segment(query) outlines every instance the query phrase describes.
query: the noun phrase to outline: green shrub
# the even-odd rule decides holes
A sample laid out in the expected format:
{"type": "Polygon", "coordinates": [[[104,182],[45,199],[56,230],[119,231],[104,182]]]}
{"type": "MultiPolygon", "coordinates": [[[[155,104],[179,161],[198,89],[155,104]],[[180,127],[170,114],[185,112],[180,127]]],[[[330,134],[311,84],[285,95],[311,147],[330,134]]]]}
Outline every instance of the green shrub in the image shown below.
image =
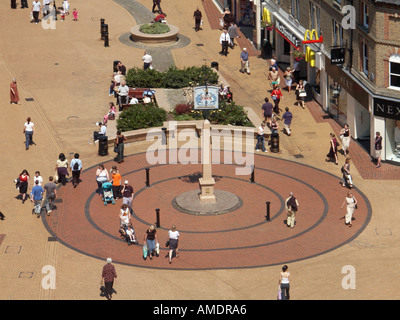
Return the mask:
{"type": "Polygon", "coordinates": [[[146,24],[142,25],[139,29],[140,32],[147,34],[162,34],[166,33],[170,31],[170,27],[166,24],[162,23],[154,23],[150,24],[146,24]]]}
{"type": "Polygon", "coordinates": [[[147,104],[137,104],[124,110],[120,115],[117,121],[117,129],[123,131],[127,131],[146,128],[155,127],[160,127],[167,118],[167,114],[166,110],[158,107],[152,103],[147,104]]]}

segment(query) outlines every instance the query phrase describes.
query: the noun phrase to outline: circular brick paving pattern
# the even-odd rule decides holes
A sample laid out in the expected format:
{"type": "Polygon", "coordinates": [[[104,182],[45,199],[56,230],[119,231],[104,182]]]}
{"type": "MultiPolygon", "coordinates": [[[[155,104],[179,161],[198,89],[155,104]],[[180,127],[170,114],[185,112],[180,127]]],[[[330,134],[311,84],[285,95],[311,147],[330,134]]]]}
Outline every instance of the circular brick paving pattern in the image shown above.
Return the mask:
{"type": "MultiPolygon", "coordinates": [[[[216,181],[215,188],[236,194],[243,202],[237,210],[219,215],[194,215],[175,210],[173,199],[184,192],[199,189],[198,179],[202,169],[201,164],[173,164],[149,165],[146,159],[146,153],[126,157],[124,163],[117,165],[124,181],[126,178],[135,190],[133,205],[133,225],[139,241],[138,245],[129,246],[119,236],[119,212],[122,200],[117,200],[115,205],[109,204],[105,206],[100,196],[95,193],[96,188],[95,173],[97,166],[85,170],[82,175],[82,182],[75,190],[70,183],[58,190],[62,200],[50,217],[42,217],[49,232],[65,245],[84,254],[104,260],[111,255],[113,262],[140,267],[195,270],[204,269],[247,268],[281,264],[310,258],[333,250],[351,241],[361,233],[370,220],[372,212],[368,199],[356,187],[352,191],[358,202],[359,206],[354,215],[355,219],[352,229],[344,225],[345,208],[341,209],[347,190],[339,185],[340,178],[320,170],[304,165],[263,155],[255,155],[255,182],[250,182],[250,176],[235,175],[236,164],[213,164],[213,175],[216,181]],[[149,225],[156,223],[156,209],[160,209],[160,227],[157,232],[161,250],[159,257],[143,260],[142,245],[145,232],[149,225]],[[172,224],[176,225],[181,234],[179,246],[181,255],[170,265],[167,258],[168,250],[165,245],[169,228],[172,224]],[[295,229],[288,228],[285,223],[286,213],[284,204],[289,192],[293,192],[300,203],[295,229]],[[146,187],[146,168],[150,168],[150,187],[146,187]],[[266,218],[266,201],[270,201],[270,222],[266,218]]],[[[105,163],[107,170],[117,163],[111,161],[105,163]]]]}

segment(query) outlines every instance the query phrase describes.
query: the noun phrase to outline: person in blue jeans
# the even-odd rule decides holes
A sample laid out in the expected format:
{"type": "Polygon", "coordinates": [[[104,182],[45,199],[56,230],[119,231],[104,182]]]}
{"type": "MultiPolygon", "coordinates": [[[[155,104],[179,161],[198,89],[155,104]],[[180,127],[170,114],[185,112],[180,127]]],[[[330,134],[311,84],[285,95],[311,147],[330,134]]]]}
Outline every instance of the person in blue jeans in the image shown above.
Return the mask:
{"type": "Polygon", "coordinates": [[[37,217],[40,217],[41,205],[43,197],[44,189],[39,184],[39,180],[37,180],[35,181],[35,185],[32,189],[31,194],[31,200],[34,204],[34,210],[37,215],[37,217]]]}
{"type": "Polygon", "coordinates": [[[260,147],[263,152],[267,152],[266,148],[265,147],[265,139],[264,135],[265,131],[265,122],[262,122],[259,128],[258,127],[257,141],[255,149],[255,151],[260,151],[260,147]]]}
{"type": "Polygon", "coordinates": [[[34,131],[35,133],[34,123],[32,122],[30,116],[29,118],[28,116],[27,121],[24,125],[24,132],[26,139],[26,150],[28,150],[30,145],[33,144],[33,140],[32,139],[34,131]]]}
{"type": "Polygon", "coordinates": [[[21,9],[24,8],[28,8],[28,5],[27,0],[21,0],[21,9]]]}

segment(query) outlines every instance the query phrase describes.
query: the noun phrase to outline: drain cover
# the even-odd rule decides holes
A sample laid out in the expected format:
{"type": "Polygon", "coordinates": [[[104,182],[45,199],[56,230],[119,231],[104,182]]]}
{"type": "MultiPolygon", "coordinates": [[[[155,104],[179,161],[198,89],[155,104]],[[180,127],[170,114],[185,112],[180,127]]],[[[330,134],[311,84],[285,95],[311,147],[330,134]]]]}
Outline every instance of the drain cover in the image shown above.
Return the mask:
{"type": "Polygon", "coordinates": [[[26,101],[34,101],[34,99],[32,98],[25,98],[26,101]]]}

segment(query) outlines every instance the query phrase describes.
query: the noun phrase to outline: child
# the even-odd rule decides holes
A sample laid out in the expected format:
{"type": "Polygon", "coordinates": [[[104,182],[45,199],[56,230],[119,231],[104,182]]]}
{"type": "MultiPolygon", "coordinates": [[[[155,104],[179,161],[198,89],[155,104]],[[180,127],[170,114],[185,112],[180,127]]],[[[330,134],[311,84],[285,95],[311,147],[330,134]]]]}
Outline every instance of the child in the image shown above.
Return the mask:
{"type": "Polygon", "coordinates": [[[135,232],[132,227],[133,226],[129,225],[126,230],[125,232],[126,232],[128,244],[129,245],[137,243],[135,236],[135,232]]]}
{"type": "Polygon", "coordinates": [[[73,18],[74,16],[73,21],[77,21],[78,19],[78,11],[76,9],[75,7],[73,10],[73,18]]]}
{"type": "Polygon", "coordinates": [[[63,11],[62,9],[60,13],[61,17],[61,21],[64,21],[65,20],[65,16],[66,14],[64,8],[63,11]]]}

